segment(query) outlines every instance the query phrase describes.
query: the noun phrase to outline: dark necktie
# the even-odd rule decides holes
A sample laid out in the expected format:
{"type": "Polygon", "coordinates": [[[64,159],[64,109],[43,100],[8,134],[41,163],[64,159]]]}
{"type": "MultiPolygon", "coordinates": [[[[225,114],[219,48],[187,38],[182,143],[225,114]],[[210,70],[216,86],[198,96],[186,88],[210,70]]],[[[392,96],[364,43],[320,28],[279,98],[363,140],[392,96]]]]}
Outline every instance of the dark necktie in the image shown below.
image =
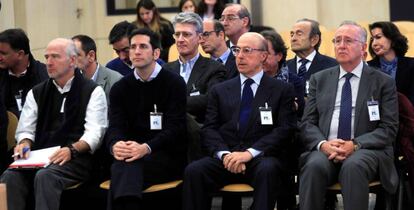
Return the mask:
{"type": "Polygon", "coordinates": [[[352,93],[351,88],[350,79],[353,75],[352,73],[348,73],[344,76],[346,80],[342,87],[342,91],[340,109],[339,121],[338,130],[338,136],[337,134],[338,139],[350,140],[351,138],[351,130],[352,108],[352,93]]]}
{"type": "Polygon", "coordinates": [[[306,64],[310,61],[306,59],[302,59],[298,62],[301,62],[301,64],[298,70],[298,75],[304,82],[305,80],[306,68],[306,64]]]}
{"type": "Polygon", "coordinates": [[[217,62],[224,64],[222,60],[222,59],[219,58],[215,61],[219,61],[217,62]]]}
{"type": "Polygon", "coordinates": [[[255,83],[254,82],[253,80],[249,78],[250,79],[245,80],[242,95],[240,110],[239,119],[239,130],[240,134],[244,134],[244,133],[246,129],[251,111],[251,106],[253,99],[253,92],[251,88],[251,84],[255,83]]]}

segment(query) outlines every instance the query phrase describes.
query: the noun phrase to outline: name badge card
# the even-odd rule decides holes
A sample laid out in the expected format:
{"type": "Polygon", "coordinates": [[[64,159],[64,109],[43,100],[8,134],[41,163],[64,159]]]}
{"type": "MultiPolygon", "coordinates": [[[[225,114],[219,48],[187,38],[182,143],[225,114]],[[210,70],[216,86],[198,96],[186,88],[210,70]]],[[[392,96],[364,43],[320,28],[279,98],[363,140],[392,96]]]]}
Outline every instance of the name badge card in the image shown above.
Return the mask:
{"type": "Polygon", "coordinates": [[[154,103],[154,112],[150,112],[150,129],[153,130],[162,130],[162,113],[157,112],[157,107],[154,103]]]}
{"type": "Polygon", "coordinates": [[[379,105],[378,101],[370,100],[372,101],[368,101],[367,104],[369,115],[370,121],[376,121],[380,120],[380,116],[379,105]]]}
{"type": "Polygon", "coordinates": [[[260,114],[261,120],[261,124],[264,125],[273,125],[272,114],[272,110],[270,106],[269,108],[267,103],[265,103],[265,107],[259,107],[260,114]]]}

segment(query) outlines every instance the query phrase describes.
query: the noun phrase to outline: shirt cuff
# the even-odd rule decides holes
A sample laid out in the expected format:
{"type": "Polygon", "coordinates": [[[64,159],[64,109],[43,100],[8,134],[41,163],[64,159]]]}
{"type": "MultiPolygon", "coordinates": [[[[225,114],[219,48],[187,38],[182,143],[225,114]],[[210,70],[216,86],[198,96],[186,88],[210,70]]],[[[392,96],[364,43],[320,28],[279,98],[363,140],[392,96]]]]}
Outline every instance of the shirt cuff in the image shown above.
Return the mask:
{"type": "Polygon", "coordinates": [[[247,151],[250,152],[250,153],[252,156],[254,158],[262,153],[263,152],[252,148],[248,148],[247,151]]]}
{"type": "Polygon", "coordinates": [[[225,154],[229,154],[232,152],[228,151],[220,151],[216,153],[216,155],[218,159],[222,160],[222,156],[225,154]]]}
{"type": "Polygon", "coordinates": [[[317,150],[320,151],[320,148],[323,143],[328,142],[325,140],[323,140],[319,142],[317,146],[317,150]]]}
{"type": "Polygon", "coordinates": [[[150,146],[146,143],[142,144],[145,145],[148,149],[149,153],[147,154],[151,154],[152,152],[152,150],[150,146]]]}

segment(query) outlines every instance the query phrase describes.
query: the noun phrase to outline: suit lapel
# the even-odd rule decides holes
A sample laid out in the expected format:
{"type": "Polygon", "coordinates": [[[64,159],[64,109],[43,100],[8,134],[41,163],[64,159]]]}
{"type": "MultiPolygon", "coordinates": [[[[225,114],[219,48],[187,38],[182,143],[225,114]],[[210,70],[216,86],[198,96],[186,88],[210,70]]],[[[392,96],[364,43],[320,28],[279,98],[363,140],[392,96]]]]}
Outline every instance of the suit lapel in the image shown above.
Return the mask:
{"type": "Polygon", "coordinates": [[[205,58],[200,55],[196,62],[195,63],[191,71],[191,73],[187,83],[187,91],[189,91],[191,92],[193,88],[193,84],[195,85],[203,73],[203,71],[206,67],[205,66],[205,62],[206,64],[205,58]]]}
{"type": "Polygon", "coordinates": [[[328,105],[326,106],[329,110],[328,109],[328,114],[325,116],[329,116],[330,118],[323,121],[325,123],[320,127],[324,129],[323,133],[327,136],[329,135],[330,124],[331,122],[333,113],[335,106],[336,95],[338,87],[339,73],[339,67],[334,70],[335,71],[330,71],[325,83],[326,87],[324,87],[326,91],[322,95],[328,99],[322,101],[328,101],[328,105]]]}
{"type": "Polygon", "coordinates": [[[240,77],[238,76],[231,80],[232,82],[227,86],[227,90],[229,91],[228,95],[231,107],[235,107],[233,108],[235,109],[233,113],[232,118],[235,122],[238,122],[239,118],[240,107],[241,99],[241,88],[240,77]]]}
{"type": "Polygon", "coordinates": [[[370,97],[369,94],[371,90],[370,85],[373,83],[369,81],[370,76],[369,76],[372,72],[372,70],[370,69],[365,65],[364,64],[360,80],[358,92],[355,107],[355,112],[354,131],[354,135],[356,135],[359,122],[360,117],[359,117],[362,110],[363,108],[367,106],[367,102],[366,100],[370,97]]]}
{"type": "Polygon", "coordinates": [[[96,81],[97,85],[98,85],[104,88],[105,90],[106,81],[107,79],[107,75],[105,71],[102,66],[100,66],[98,72],[98,73],[96,81]]]}
{"type": "Polygon", "coordinates": [[[317,72],[317,69],[320,69],[321,63],[320,65],[321,60],[320,59],[320,55],[317,51],[315,55],[315,56],[306,74],[306,79],[309,79],[311,75],[317,72]]]}

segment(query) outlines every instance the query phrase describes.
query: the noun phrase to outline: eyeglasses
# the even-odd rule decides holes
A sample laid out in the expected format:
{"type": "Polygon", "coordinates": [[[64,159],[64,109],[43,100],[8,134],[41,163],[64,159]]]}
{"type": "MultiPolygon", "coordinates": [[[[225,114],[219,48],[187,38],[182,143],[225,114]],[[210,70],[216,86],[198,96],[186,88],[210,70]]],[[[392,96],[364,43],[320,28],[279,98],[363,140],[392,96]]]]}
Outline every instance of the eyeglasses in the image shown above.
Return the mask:
{"type": "Polygon", "coordinates": [[[185,39],[189,39],[193,34],[194,33],[186,32],[175,32],[173,35],[174,38],[177,39],[181,36],[180,35],[185,39]]]}
{"type": "Polygon", "coordinates": [[[332,41],[335,46],[339,46],[342,42],[347,46],[349,46],[356,42],[361,42],[361,43],[363,42],[357,39],[347,38],[334,38],[332,41]]]}
{"type": "Polygon", "coordinates": [[[233,46],[232,45],[231,50],[234,56],[238,56],[241,52],[244,54],[249,55],[253,53],[253,51],[266,51],[262,49],[257,49],[248,47],[244,47],[242,48],[237,46],[233,46]]]}
{"type": "Polygon", "coordinates": [[[233,15],[224,16],[226,15],[222,16],[221,16],[219,20],[219,21],[223,22],[227,20],[227,21],[231,22],[237,19],[241,19],[240,17],[233,15]]]}
{"type": "Polygon", "coordinates": [[[204,38],[208,38],[211,34],[211,33],[215,32],[216,33],[220,31],[206,31],[202,33],[201,32],[201,37],[204,38]]]}
{"type": "Polygon", "coordinates": [[[114,49],[115,52],[119,55],[121,53],[129,53],[129,51],[130,47],[126,47],[121,49],[117,50],[119,49],[114,49]]]}

